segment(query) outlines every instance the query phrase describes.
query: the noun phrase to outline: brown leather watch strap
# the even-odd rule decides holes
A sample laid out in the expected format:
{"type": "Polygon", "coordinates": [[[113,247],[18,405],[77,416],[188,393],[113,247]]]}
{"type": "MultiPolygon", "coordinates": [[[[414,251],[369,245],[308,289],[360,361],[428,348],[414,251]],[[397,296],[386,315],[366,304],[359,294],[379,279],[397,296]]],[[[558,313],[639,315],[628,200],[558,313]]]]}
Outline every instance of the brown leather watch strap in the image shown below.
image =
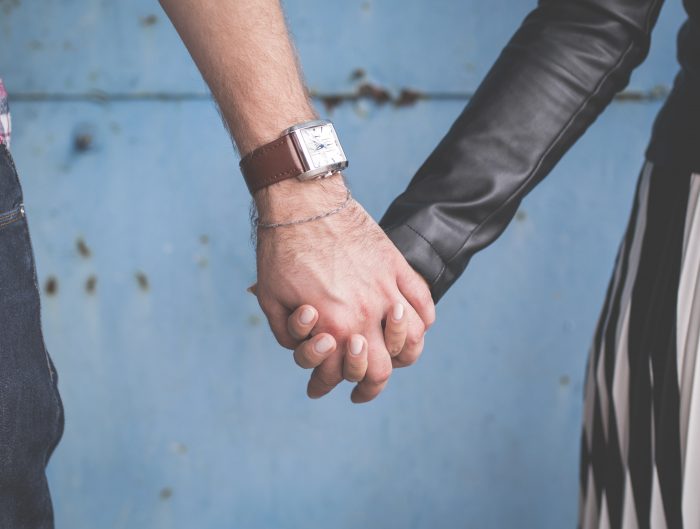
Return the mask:
{"type": "Polygon", "coordinates": [[[240,168],[249,190],[252,194],[263,188],[283,180],[297,176],[305,171],[291,135],[287,134],[270,143],[264,145],[251,152],[242,158],[240,162],[240,168]]]}

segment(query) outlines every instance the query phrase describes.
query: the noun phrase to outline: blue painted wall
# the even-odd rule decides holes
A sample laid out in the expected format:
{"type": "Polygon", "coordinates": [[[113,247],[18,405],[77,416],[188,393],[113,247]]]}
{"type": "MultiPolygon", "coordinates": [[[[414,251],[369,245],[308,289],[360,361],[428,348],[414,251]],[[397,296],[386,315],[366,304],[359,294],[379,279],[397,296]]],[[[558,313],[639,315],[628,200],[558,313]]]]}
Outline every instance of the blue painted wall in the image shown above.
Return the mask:
{"type": "MultiPolygon", "coordinates": [[[[49,467],[59,529],[168,528],[443,528],[574,528],[578,496],[577,469],[583,366],[618,241],[624,227],[651,122],[675,71],[674,36],[682,18],[679,2],[668,3],[658,25],[650,58],[634,77],[628,91],[643,97],[615,103],[526,202],[504,237],[478,257],[442,303],[419,365],[396,373],[385,393],[372,405],[352,406],[347,385],[318,402],[304,397],[306,376],[274,341],[254,298],[244,291],[255,278],[248,222],[249,200],[237,168],[237,160],[199,75],[156,2],[137,0],[0,0],[0,70],[12,95],[15,158],[22,176],[43,294],[45,338],[59,369],[67,416],[66,434],[49,467]]],[[[351,93],[358,87],[351,73],[362,68],[368,81],[395,94],[407,87],[431,97],[405,108],[363,100],[338,106],[331,112],[352,161],[348,176],[358,198],[376,218],[403,187],[461,109],[534,0],[354,0],[320,5],[313,0],[290,0],[285,4],[310,87],[320,95],[351,93]]]]}

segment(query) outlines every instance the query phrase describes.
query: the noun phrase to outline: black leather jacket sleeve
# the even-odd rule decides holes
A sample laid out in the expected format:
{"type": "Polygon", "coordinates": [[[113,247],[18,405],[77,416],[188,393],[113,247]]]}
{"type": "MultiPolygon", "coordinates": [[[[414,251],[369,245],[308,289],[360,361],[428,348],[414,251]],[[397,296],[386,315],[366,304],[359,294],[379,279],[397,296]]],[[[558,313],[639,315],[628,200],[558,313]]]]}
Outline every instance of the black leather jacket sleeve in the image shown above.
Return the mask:
{"type": "Polygon", "coordinates": [[[391,205],[380,223],[409,262],[430,284],[433,298],[437,301],[463,272],[473,254],[495,240],[503,231],[514,215],[522,198],[541,180],[609,103],[617,92],[627,85],[632,70],[643,61],[648,51],[651,30],[656,21],[662,0],[541,0],[512,38],[458,119],[412,180],[408,187],[391,205]]]}

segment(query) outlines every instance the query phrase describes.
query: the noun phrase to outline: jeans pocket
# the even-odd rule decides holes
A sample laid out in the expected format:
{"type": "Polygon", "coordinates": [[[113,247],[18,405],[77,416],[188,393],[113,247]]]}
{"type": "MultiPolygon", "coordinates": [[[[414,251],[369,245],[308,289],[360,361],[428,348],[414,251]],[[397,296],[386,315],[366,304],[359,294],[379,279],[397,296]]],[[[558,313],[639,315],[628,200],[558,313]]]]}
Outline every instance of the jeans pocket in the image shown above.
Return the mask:
{"type": "Polygon", "coordinates": [[[25,211],[22,203],[11,210],[4,213],[0,213],[0,230],[25,217],[25,211]]]}

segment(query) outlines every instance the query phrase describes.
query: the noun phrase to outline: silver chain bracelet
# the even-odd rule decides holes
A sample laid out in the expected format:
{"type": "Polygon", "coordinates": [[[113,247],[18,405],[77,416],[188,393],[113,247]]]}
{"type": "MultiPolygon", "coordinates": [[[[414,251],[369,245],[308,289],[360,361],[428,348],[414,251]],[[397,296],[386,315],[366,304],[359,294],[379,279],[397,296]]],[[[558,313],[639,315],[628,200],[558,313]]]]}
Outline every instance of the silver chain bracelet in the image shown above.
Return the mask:
{"type": "Polygon", "coordinates": [[[352,196],[349,188],[347,192],[346,198],[342,204],[331,210],[320,214],[305,218],[276,223],[269,223],[258,221],[257,223],[257,227],[265,229],[278,228],[278,227],[291,226],[316,221],[333,215],[338,213],[345,209],[352,201],[352,196]]]}

